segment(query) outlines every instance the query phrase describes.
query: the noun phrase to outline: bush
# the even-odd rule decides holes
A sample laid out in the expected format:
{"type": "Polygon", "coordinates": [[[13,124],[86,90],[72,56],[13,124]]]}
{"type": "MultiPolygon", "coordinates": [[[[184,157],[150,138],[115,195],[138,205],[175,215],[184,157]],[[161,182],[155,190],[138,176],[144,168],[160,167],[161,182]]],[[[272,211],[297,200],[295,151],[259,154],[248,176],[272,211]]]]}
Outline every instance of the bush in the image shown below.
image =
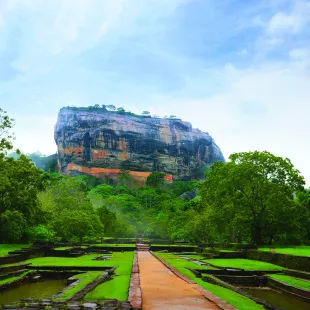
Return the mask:
{"type": "Polygon", "coordinates": [[[53,230],[49,230],[45,225],[40,225],[42,224],[38,225],[29,229],[28,228],[27,234],[30,241],[43,241],[41,242],[55,241],[55,233],[53,230]]]}

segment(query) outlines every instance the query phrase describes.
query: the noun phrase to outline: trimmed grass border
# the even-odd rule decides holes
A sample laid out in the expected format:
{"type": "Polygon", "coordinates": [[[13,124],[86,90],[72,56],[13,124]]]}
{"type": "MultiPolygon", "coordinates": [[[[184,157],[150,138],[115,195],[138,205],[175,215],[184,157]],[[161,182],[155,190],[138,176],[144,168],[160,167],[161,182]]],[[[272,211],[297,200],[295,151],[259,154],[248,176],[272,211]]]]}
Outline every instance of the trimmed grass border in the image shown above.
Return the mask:
{"type": "Polygon", "coordinates": [[[23,248],[31,246],[30,244],[0,244],[0,257],[9,255],[8,254],[8,252],[13,252],[11,251],[19,250],[23,248]]]}
{"type": "Polygon", "coordinates": [[[233,258],[231,259],[227,258],[229,259],[210,259],[202,260],[205,262],[210,264],[214,266],[231,268],[235,268],[247,270],[282,270],[286,269],[280,266],[265,262],[254,260],[233,258]]]}
{"type": "Polygon", "coordinates": [[[177,256],[171,253],[164,253],[156,252],[156,254],[166,261],[169,264],[175,268],[181,273],[188,277],[188,278],[192,280],[205,289],[209,291],[220,298],[228,302],[228,303],[241,310],[263,310],[264,308],[260,305],[256,303],[252,300],[229,289],[222,287],[206,282],[199,278],[198,278],[189,270],[186,268],[194,268],[198,266],[192,262],[188,261],[177,256]]]}
{"type": "Polygon", "coordinates": [[[272,274],[274,275],[269,275],[269,277],[274,279],[276,280],[297,288],[310,291],[310,281],[305,280],[296,278],[290,276],[278,274],[272,274]]]}
{"type": "Polygon", "coordinates": [[[268,247],[262,247],[258,249],[259,251],[270,252],[270,249],[273,249],[273,252],[276,253],[293,255],[298,256],[310,256],[310,246],[300,246],[282,247],[275,247],[272,246],[268,247]]]}
{"type": "Polygon", "coordinates": [[[115,264],[119,263],[119,267],[115,270],[115,274],[112,279],[103,283],[99,285],[93,290],[86,295],[84,299],[89,300],[118,299],[120,301],[126,301],[128,297],[130,281],[133,260],[134,256],[134,252],[124,252],[122,253],[118,252],[114,252],[111,259],[115,264]]]}

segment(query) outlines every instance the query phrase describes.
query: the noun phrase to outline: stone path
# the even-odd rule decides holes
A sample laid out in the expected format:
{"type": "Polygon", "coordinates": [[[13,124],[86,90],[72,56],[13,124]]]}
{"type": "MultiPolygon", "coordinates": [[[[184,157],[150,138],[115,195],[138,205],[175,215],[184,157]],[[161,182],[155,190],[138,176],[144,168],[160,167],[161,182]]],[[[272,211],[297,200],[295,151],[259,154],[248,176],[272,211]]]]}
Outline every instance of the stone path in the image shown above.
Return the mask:
{"type": "Polygon", "coordinates": [[[154,310],[158,309],[163,310],[184,310],[217,309],[221,309],[214,303],[209,301],[197,290],[193,287],[196,286],[185,282],[173,273],[149,252],[143,251],[138,251],[138,257],[140,276],[140,285],[142,293],[142,309],[147,310],[154,310]]]}

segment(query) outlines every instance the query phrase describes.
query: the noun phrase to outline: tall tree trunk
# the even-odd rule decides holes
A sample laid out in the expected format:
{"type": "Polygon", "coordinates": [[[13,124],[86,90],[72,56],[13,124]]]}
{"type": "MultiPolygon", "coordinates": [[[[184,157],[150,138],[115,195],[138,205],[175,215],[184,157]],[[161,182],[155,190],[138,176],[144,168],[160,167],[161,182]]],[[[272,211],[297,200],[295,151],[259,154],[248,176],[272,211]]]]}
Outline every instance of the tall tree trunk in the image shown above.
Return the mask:
{"type": "Polygon", "coordinates": [[[262,235],[262,231],[261,226],[259,222],[255,222],[254,225],[253,229],[253,233],[251,234],[253,234],[252,238],[256,245],[260,245],[263,244],[262,235]]]}

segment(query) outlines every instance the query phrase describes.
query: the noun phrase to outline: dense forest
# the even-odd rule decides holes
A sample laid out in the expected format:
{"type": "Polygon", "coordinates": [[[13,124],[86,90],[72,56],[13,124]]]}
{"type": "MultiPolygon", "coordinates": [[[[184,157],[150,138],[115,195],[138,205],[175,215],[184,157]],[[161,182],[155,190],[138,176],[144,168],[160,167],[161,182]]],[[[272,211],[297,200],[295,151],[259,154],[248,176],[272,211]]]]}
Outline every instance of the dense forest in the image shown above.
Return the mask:
{"type": "Polygon", "coordinates": [[[133,237],[140,236],[163,239],[213,243],[238,242],[251,242],[257,244],[301,244],[308,243],[310,239],[310,191],[304,188],[305,182],[299,171],[295,169],[290,161],[266,152],[252,152],[231,154],[227,163],[216,163],[206,170],[205,180],[180,181],[168,182],[164,181],[164,173],[154,172],[148,177],[145,186],[141,187],[127,171],[123,171],[114,179],[105,179],[99,180],[94,177],[83,175],[75,177],[64,176],[55,172],[55,158],[36,154],[27,157],[18,150],[12,153],[14,138],[12,132],[14,121],[0,108],[0,242],[7,243],[34,241],[92,242],[107,237],[133,237]]]}

